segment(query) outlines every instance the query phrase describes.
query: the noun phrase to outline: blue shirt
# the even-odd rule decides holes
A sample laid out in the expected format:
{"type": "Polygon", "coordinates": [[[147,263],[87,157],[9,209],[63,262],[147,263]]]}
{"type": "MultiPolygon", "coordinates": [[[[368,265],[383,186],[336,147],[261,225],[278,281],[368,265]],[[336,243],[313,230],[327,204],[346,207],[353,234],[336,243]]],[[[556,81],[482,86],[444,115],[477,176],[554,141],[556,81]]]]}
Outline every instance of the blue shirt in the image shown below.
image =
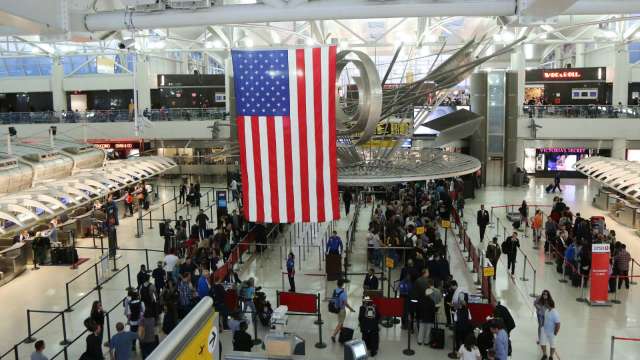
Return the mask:
{"type": "Polygon", "coordinates": [[[289,260],[288,258],[286,265],[287,269],[287,273],[288,272],[290,276],[291,275],[294,273],[295,265],[294,261],[291,257],[289,260]]]}
{"type": "Polygon", "coordinates": [[[209,285],[205,276],[200,276],[198,283],[197,290],[197,291],[199,298],[204,298],[204,297],[209,295],[209,285]]]}
{"type": "Polygon", "coordinates": [[[335,235],[337,236],[331,236],[328,241],[327,244],[327,251],[328,253],[333,252],[342,253],[343,246],[342,241],[339,236],[335,235]]]}
{"type": "Polygon", "coordinates": [[[507,332],[503,329],[498,331],[495,337],[494,344],[494,349],[496,356],[496,360],[508,360],[508,337],[507,332]]]}
{"type": "Polygon", "coordinates": [[[347,295],[345,290],[341,288],[337,288],[336,290],[336,294],[340,294],[337,297],[337,301],[336,305],[340,310],[345,309],[347,301],[347,295]]]}
{"type": "Polygon", "coordinates": [[[131,358],[131,354],[133,341],[137,339],[137,334],[133,332],[129,331],[123,331],[119,332],[112,337],[109,343],[110,349],[114,351],[116,360],[128,360],[131,358]]]}

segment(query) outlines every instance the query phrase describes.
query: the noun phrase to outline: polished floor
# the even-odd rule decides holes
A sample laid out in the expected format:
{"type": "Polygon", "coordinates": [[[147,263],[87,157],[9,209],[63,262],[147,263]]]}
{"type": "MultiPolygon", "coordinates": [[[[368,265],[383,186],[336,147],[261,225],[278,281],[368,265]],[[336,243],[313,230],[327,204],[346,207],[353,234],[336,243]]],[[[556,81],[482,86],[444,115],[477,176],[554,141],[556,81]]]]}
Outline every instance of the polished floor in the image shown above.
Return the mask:
{"type": "MultiPolygon", "coordinates": [[[[533,268],[536,274],[536,295],[543,289],[551,290],[561,316],[562,326],[558,339],[558,359],[609,359],[611,336],[640,337],[638,297],[636,285],[617,294],[622,304],[609,307],[591,307],[575,300],[582,295],[580,290],[558,281],[561,277],[552,265],[545,265],[543,253],[533,249],[530,239],[521,237],[522,249],[532,265],[526,265],[527,282],[520,280],[525,262],[519,253],[517,277],[511,278],[505,271],[505,266],[499,266],[495,291],[499,300],[513,312],[517,326],[512,335],[514,352],[513,359],[539,359],[542,355],[536,344],[536,321],[533,310],[533,268]]],[[[91,259],[76,269],[47,266],[37,271],[29,270],[12,282],[0,288],[0,319],[0,351],[8,350],[27,335],[27,309],[50,310],[64,310],[66,306],[65,283],[91,266],[99,258],[100,250],[80,249],[80,256],[91,259]]],[[[270,247],[266,252],[245,263],[241,271],[241,278],[255,277],[258,284],[263,287],[271,302],[275,304],[275,291],[283,288],[282,266],[285,252],[291,250],[298,256],[296,283],[299,292],[319,293],[323,300],[336,284],[324,281],[319,244],[327,226],[297,228],[292,226],[281,237],[278,244],[270,247]]],[[[521,188],[483,188],[474,199],[467,202],[468,231],[474,243],[478,243],[478,233],[473,216],[482,202],[487,207],[508,204],[519,204],[524,198],[531,204],[549,205],[553,196],[544,193],[545,179],[521,188]]],[[[325,323],[322,327],[322,341],[328,344],[326,350],[313,347],[318,340],[318,329],[312,317],[297,317],[289,322],[288,329],[306,339],[307,359],[333,359],[342,357],[343,349],[340,344],[332,344],[329,335],[335,325],[335,316],[328,313],[324,301],[321,306],[325,323]]],[[[146,262],[145,251],[121,251],[116,266],[123,270],[104,286],[101,295],[105,308],[114,308],[110,320],[112,331],[116,321],[123,321],[124,317],[120,301],[125,295],[128,263],[133,284],[140,265],[146,262]]],[[[118,231],[119,246],[123,248],[162,249],[157,223],[149,230],[148,220],[144,225],[144,234],[137,239],[134,219],[128,218],[121,221],[118,231]]],[[[563,183],[565,203],[585,216],[603,213],[590,205],[597,188],[586,180],[568,180],[563,183]]],[[[381,329],[381,345],[377,359],[409,358],[401,353],[407,346],[407,334],[398,326],[381,329]]],[[[371,209],[370,205],[361,210],[350,272],[362,273],[367,270],[365,236],[371,209]]],[[[65,314],[66,338],[71,341],[83,331],[82,322],[88,315],[92,301],[99,297],[95,290],[65,314]]],[[[467,288],[474,292],[473,280],[455,243],[449,238],[449,255],[454,276],[467,288]]],[[[33,337],[47,341],[46,354],[51,357],[63,348],[58,344],[63,338],[61,321],[60,317],[33,337]]],[[[626,243],[632,255],[640,257],[640,247],[637,236],[629,229],[607,217],[607,226],[618,233],[618,239],[626,243]]],[[[95,284],[95,273],[90,270],[69,286],[70,302],[74,302],[90,291],[95,284]]],[[[353,275],[347,287],[350,303],[354,308],[360,305],[363,275],[353,275]]],[[[638,359],[640,344],[616,343],[614,359],[638,359]]],[[[415,358],[445,359],[448,351],[416,346],[414,337],[411,345],[416,351],[415,358]]],[[[31,313],[31,329],[35,330],[55,315],[31,313]]],[[[70,359],[77,359],[85,347],[82,337],[67,350],[70,359]]],[[[172,188],[163,188],[156,206],[172,197],[172,188]]],[[[21,359],[31,352],[32,344],[24,344],[17,347],[21,359]]],[[[345,234],[350,218],[335,222],[339,233],[345,234]]],[[[224,333],[222,338],[224,353],[231,349],[230,334],[224,333]]],[[[357,328],[357,315],[350,312],[345,325],[357,328]]],[[[148,252],[149,262],[152,266],[163,256],[158,252],[148,252]]],[[[505,212],[497,210],[493,214],[506,223],[505,212]]],[[[153,218],[162,218],[159,206],[153,213],[153,218]]],[[[84,239],[80,245],[92,246],[92,239],[84,239]]],[[[173,214],[173,205],[165,205],[165,212],[173,214]]],[[[258,337],[264,337],[264,330],[259,326],[258,337]]],[[[493,235],[498,227],[488,229],[488,235],[493,235]]],[[[393,271],[392,280],[398,279],[398,271],[393,271]]],[[[446,348],[451,349],[451,339],[447,338],[446,348]]],[[[185,208],[180,208],[178,213],[186,216],[185,208]]]]}

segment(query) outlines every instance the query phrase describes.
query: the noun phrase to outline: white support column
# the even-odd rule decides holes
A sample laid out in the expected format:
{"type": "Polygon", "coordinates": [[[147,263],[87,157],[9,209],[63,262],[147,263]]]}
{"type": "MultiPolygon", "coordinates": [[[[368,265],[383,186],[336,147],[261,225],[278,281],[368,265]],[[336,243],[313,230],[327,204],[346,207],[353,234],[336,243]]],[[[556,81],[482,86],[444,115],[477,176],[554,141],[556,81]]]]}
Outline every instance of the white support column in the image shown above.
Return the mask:
{"type": "Polygon", "coordinates": [[[526,59],[525,58],[523,44],[514,48],[514,52],[511,53],[510,62],[510,67],[512,71],[517,72],[518,77],[517,82],[518,86],[517,93],[518,98],[517,99],[519,113],[522,113],[523,109],[520,105],[524,103],[525,85],[526,59]]]}
{"type": "Polygon", "coordinates": [[[554,50],[554,68],[560,68],[564,67],[563,55],[563,51],[562,46],[556,46],[554,50]]]}
{"type": "Polygon", "coordinates": [[[140,114],[146,109],[151,109],[150,90],[150,70],[149,57],[145,55],[138,54],[136,64],[136,71],[135,75],[136,79],[138,110],[140,114]]]}
{"type": "Polygon", "coordinates": [[[52,92],[53,106],[53,111],[60,111],[67,110],[67,100],[66,93],[63,86],[64,70],[61,58],[57,57],[53,59],[53,62],[50,79],[50,87],[52,92]]]}
{"type": "Polygon", "coordinates": [[[585,66],[584,62],[585,56],[584,57],[585,49],[585,44],[583,43],[576,43],[575,46],[575,62],[574,67],[583,67],[585,66]]]}
{"type": "Polygon", "coordinates": [[[627,44],[616,44],[614,47],[612,63],[613,65],[613,77],[612,81],[613,83],[612,104],[616,105],[620,102],[624,105],[626,105],[628,101],[628,85],[631,74],[631,68],[629,62],[629,56],[627,44]]]}
{"type": "Polygon", "coordinates": [[[623,138],[614,138],[612,144],[612,146],[611,157],[615,159],[625,160],[626,156],[627,142],[627,140],[623,138]]]}

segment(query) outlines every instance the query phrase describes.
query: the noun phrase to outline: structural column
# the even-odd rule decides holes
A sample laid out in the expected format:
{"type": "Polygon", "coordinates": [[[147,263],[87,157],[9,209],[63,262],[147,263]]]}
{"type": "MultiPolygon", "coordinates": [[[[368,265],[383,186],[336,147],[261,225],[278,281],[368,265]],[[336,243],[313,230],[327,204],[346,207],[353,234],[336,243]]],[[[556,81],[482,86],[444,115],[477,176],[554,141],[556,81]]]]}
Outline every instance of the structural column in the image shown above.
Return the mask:
{"type": "Polygon", "coordinates": [[[631,68],[629,62],[629,54],[627,44],[616,44],[614,47],[612,65],[613,63],[613,83],[612,104],[616,106],[619,102],[626,105],[628,101],[628,83],[631,76],[631,68]]]}
{"type": "Polygon", "coordinates": [[[140,114],[146,109],[151,109],[150,90],[150,72],[149,57],[145,55],[138,54],[136,61],[136,70],[135,74],[136,78],[136,83],[138,102],[138,110],[140,114]]]}
{"type": "Polygon", "coordinates": [[[612,146],[611,157],[615,159],[625,160],[626,158],[627,141],[623,138],[614,138],[613,141],[612,146]]]}
{"type": "MultiPolygon", "coordinates": [[[[510,65],[512,72],[517,73],[517,104],[521,105],[524,101],[525,85],[526,61],[524,53],[523,44],[514,49],[515,51],[511,54],[510,65]]],[[[523,113],[523,107],[521,106],[516,107],[519,109],[518,113],[523,113]]]]}
{"type": "Polygon", "coordinates": [[[53,106],[53,111],[60,111],[67,110],[67,99],[63,84],[64,76],[64,70],[61,57],[55,57],[53,61],[50,79],[50,86],[52,94],[53,106]]]}
{"type": "Polygon", "coordinates": [[[585,60],[584,62],[585,56],[584,57],[585,50],[585,44],[583,43],[576,43],[575,46],[575,67],[584,67],[585,65],[585,60]]]}

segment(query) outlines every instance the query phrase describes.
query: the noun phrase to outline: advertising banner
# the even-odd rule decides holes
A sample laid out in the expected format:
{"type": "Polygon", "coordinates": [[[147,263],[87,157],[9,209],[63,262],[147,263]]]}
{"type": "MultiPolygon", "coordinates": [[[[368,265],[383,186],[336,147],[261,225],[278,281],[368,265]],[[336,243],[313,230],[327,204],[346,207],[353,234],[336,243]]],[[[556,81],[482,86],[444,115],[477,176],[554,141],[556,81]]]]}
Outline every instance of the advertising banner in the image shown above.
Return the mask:
{"type": "Polygon", "coordinates": [[[609,267],[610,253],[609,244],[592,244],[592,263],[590,276],[591,280],[591,284],[589,298],[590,305],[609,305],[608,296],[609,267]]]}

